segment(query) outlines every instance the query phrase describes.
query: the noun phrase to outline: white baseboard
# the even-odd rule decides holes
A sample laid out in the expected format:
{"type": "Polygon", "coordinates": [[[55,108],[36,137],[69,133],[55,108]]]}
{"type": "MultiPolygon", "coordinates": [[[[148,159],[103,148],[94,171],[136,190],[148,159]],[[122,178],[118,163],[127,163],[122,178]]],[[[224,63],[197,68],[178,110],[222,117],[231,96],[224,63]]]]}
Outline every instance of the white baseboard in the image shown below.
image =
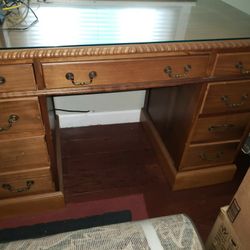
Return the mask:
{"type": "Polygon", "coordinates": [[[116,124],[126,123],[139,122],[140,120],[140,115],[141,111],[140,109],[138,110],[114,111],[108,112],[93,112],[85,113],[63,114],[58,114],[59,118],[59,123],[61,128],[77,127],[81,127],[95,125],[116,124]]]}

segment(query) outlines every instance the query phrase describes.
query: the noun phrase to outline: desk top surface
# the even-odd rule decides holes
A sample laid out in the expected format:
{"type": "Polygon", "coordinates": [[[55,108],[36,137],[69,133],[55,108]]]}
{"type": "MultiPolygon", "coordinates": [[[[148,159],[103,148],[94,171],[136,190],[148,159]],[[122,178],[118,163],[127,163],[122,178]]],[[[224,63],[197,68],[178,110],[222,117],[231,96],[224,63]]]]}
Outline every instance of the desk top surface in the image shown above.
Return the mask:
{"type": "Polygon", "coordinates": [[[217,40],[250,38],[250,15],[235,8],[220,0],[176,1],[168,1],[164,0],[152,1],[147,0],[141,1],[124,1],[120,0],[116,1],[89,0],[85,1],[75,0],[71,1],[61,0],[51,0],[53,1],[36,2],[30,3],[30,8],[28,13],[23,10],[23,20],[20,22],[7,16],[1,26],[0,45],[0,49],[13,48],[24,48],[70,46],[121,44],[150,43],[165,42],[188,41],[217,40]]]}

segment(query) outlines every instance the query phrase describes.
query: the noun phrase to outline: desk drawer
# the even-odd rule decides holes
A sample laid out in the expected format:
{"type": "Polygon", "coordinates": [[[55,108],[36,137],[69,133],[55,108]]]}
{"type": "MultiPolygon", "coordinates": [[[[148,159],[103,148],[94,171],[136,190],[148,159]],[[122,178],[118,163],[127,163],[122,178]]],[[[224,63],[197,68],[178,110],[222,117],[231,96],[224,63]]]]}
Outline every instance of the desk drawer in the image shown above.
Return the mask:
{"type": "Polygon", "coordinates": [[[0,68],[0,93],[2,92],[19,91],[36,90],[36,85],[33,70],[33,68],[31,64],[20,64],[18,65],[1,65],[0,68]]]}
{"type": "Polygon", "coordinates": [[[40,135],[44,134],[44,130],[43,125],[41,118],[39,103],[37,98],[27,98],[23,99],[14,99],[6,101],[0,101],[0,139],[13,139],[33,136],[40,135]]]}
{"type": "Polygon", "coordinates": [[[2,140],[0,144],[0,173],[12,171],[23,170],[33,169],[39,166],[49,165],[49,159],[46,144],[43,136],[37,137],[24,139],[10,140],[2,140]]]}
{"type": "Polygon", "coordinates": [[[49,167],[45,167],[39,169],[26,171],[14,172],[9,172],[5,174],[0,174],[0,198],[5,198],[22,196],[32,194],[43,193],[47,192],[54,191],[54,187],[49,167]]]}
{"type": "Polygon", "coordinates": [[[250,76],[250,52],[246,53],[230,53],[218,54],[216,63],[214,73],[213,75],[218,76],[229,76],[233,75],[238,76],[242,75],[243,76],[250,76]]]}
{"type": "Polygon", "coordinates": [[[47,88],[63,88],[86,85],[103,85],[118,84],[142,82],[148,82],[166,80],[174,80],[182,78],[204,77],[207,76],[207,70],[209,58],[206,54],[201,56],[186,56],[162,58],[150,59],[124,60],[108,61],[76,62],[54,63],[44,63],[42,64],[46,87],[47,88]],[[93,78],[92,82],[89,78],[93,78]]]}
{"type": "Polygon", "coordinates": [[[219,116],[207,117],[199,118],[195,126],[191,141],[196,143],[201,142],[222,141],[229,140],[240,140],[247,126],[250,121],[250,113],[242,113],[240,114],[236,114],[219,116]]]}
{"type": "Polygon", "coordinates": [[[245,81],[239,81],[227,82],[211,83],[209,84],[203,107],[201,111],[202,114],[208,114],[226,112],[230,112],[245,111],[250,110],[250,80],[245,81]]]}
{"type": "Polygon", "coordinates": [[[232,163],[234,159],[238,145],[238,143],[229,143],[225,144],[209,145],[200,146],[194,145],[189,147],[184,154],[184,156],[182,162],[180,166],[180,169],[191,169],[207,167],[209,166],[223,164],[232,163]]]}

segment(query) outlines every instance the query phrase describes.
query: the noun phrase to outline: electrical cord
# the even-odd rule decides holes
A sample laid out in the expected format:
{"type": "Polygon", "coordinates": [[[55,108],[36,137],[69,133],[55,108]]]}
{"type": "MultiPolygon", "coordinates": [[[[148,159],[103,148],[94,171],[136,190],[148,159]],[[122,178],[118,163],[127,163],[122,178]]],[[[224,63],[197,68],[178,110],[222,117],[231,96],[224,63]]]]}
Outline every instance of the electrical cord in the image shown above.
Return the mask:
{"type": "MultiPolygon", "coordinates": [[[[27,6],[22,3],[18,0],[12,0],[5,2],[7,1],[3,0],[0,2],[1,6],[2,15],[5,16],[6,21],[16,25],[17,24],[21,22],[26,18],[28,10],[27,6]],[[26,8],[23,8],[24,7],[26,8]]],[[[27,0],[28,2],[29,5],[29,0],[27,0]]]]}
{"type": "Polygon", "coordinates": [[[52,110],[57,111],[62,111],[66,112],[79,113],[87,113],[92,111],[88,110],[72,110],[64,109],[56,108],[52,110]]]}
{"type": "Polygon", "coordinates": [[[7,19],[8,17],[8,22],[12,23],[13,27],[3,28],[1,26],[0,30],[16,30],[23,31],[28,29],[32,26],[38,21],[38,17],[37,16],[33,10],[30,6],[30,0],[27,1],[27,3],[21,0],[20,0],[16,2],[20,3],[26,7],[26,12],[20,13],[19,7],[18,9],[17,7],[19,14],[21,14],[24,16],[19,15],[19,16],[14,14],[10,11],[6,14],[7,19]],[[19,24],[21,24],[27,17],[29,12],[31,12],[35,18],[35,19],[32,23],[25,27],[14,27],[17,26],[19,24]],[[8,16],[12,14],[12,15],[9,19],[8,16]]]}

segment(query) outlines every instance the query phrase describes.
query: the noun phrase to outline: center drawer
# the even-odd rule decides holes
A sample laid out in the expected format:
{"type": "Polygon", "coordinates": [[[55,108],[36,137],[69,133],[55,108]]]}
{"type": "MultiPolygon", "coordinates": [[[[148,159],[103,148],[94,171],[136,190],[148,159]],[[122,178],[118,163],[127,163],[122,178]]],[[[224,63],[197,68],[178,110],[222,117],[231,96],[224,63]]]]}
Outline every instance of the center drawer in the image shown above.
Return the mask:
{"type": "Polygon", "coordinates": [[[36,97],[32,98],[15,99],[7,100],[0,101],[0,139],[12,139],[42,135],[44,134],[44,129],[41,117],[40,109],[38,100],[36,97]]]}
{"type": "Polygon", "coordinates": [[[207,71],[209,59],[209,55],[202,55],[198,56],[185,56],[162,58],[127,60],[122,60],[74,62],[43,63],[42,65],[46,88],[68,88],[76,86],[89,85],[103,85],[118,84],[142,82],[149,82],[154,81],[183,79],[197,77],[203,77],[207,76],[207,71]]]}

